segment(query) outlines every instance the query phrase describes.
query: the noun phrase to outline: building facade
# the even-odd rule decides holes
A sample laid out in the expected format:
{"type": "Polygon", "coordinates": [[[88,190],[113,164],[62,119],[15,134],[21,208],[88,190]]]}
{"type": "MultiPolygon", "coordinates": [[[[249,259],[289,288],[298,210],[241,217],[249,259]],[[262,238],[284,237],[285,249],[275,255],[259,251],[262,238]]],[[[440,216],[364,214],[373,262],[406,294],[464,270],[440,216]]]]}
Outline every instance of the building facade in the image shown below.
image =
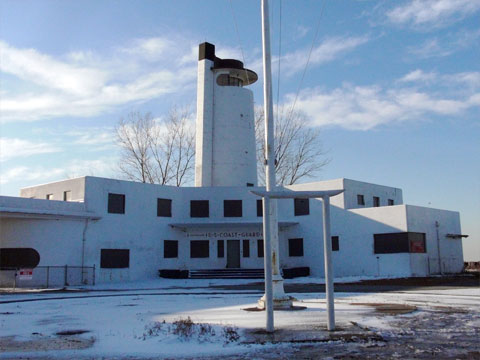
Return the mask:
{"type": "MultiPolygon", "coordinates": [[[[257,74],[243,67],[241,61],[216,58],[214,45],[203,43],[199,49],[195,187],[172,187],[88,176],[21,189],[20,197],[0,196],[0,269],[0,285],[7,282],[7,272],[20,268],[34,268],[34,279],[40,268],[65,267],[64,278],[55,281],[68,283],[68,268],[81,267],[81,282],[91,282],[92,276],[85,277],[84,268],[88,267],[96,283],[137,280],[157,277],[159,270],[237,269],[262,269],[264,264],[261,199],[252,194],[250,190],[264,190],[257,186],[253,108],[253,94],[245,87],[257,80],[257,74]]],[[[331,198],[331,226],[334,273],[336,277],[361,276],[424,276],[432,274],[461,272],[463,268],[463,259],[459,213],[403,204],[402,190],[343,178],[332,180],[287,186],[288,191],[345,189],[343,193],[331,198]]],[[[324,277],[321,199],[278,199],[280,262],[281,269],[308,268],[311,276],[324,277]]]]}
{"type": "MultiPolygon", "coordinates": [[[[83,177],[20,190],[22,197],[0,197],[0,230],[1,248],[33,248],[39,256],[38,266],[96,266],[95,282],[128,281],[157,277],[159,269],[219,269],[233,267],[254,269],[263,268],[263,253],[261,199],[251,194],[248,187],[172,187],[93,177],[83,177]],[[62,201],[69,192],[75,201],[62,201]]],[[[460,218],[458,212],[433,209],[402,204],[402,190],[346,179],[337,179],[287,187],[291,191],[302,190],[344,188],[345,192],[331,199],[331,220],[334,273],[337,277],[360,276],[424,276],[433,274],[461,272],[463,265],[462,241],[453,238],[448,234],[460,234],[460,218]]],[[[321,200],[286,199],[278,201],[279,215],[280,268],[310,267],[311,276],[320,277],[324,276],[321,200]]]]}

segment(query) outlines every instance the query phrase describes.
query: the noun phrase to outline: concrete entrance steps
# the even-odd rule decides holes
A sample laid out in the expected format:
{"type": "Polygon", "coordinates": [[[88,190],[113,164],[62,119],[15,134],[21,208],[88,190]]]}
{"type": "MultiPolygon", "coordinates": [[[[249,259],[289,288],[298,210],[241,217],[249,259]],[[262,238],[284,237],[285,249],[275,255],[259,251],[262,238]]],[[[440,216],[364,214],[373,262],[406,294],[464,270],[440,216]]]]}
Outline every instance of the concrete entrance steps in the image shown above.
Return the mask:
{"type": "Polygon", "coordinates": [[[264,279],[264,269],[249,269],[237,268],[235,269],[229,268],[227,269],[216,269],[194,270],[189,270],[189,278],[196,279],[220,278],[221,279],[264,279]]]}

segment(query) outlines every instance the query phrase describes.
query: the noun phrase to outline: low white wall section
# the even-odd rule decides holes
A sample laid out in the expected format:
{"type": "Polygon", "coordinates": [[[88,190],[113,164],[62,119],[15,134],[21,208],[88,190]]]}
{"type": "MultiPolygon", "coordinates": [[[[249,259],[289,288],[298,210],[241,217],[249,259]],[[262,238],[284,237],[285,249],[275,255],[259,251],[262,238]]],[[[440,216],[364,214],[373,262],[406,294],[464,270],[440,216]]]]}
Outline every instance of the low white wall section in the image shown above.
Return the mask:
{"type": "Polygon", "coordinates": [[[438,245],[440,245],[440,249],[441,269],[443,273],[460,273],[463,269],[463,252],[461,239],[455,239],[447,238],[446,234],[461,234],[460,217],[458,212],[407,205],[407,209],[408,231],[426,233],[426,245],[428,257],[429,271],[430,274],[436,274],[440,273],[440,266],[438,254],[438,245]],[[438,228],[435,224],[438,223],[438,228]]]}

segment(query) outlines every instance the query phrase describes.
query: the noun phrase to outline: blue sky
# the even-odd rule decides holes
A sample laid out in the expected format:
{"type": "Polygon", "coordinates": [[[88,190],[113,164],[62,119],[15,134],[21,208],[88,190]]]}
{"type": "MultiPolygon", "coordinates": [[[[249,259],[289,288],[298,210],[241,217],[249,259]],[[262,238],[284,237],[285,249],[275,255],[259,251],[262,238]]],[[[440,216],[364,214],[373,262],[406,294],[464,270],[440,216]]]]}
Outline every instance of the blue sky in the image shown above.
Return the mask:
{"type": "MultiPolygon", "coordinates": [[[[299,89],[295,108],[308,116],[310,126],[320,128],[331,162],[317,178],[324,179],[343,177],[403,188],[405,203],[461,211],[462,232],[471,235],[465,242],[465,259],[480,259],[480,103],[480,0],[364,1],[311,1],[271,0],[274,90],[277,94],[279,46],[281,40],[279,104],[290,107],[299,89]],[[310,62],[301,82],[310,49],[310,62]]],[[[247,66],[261,75],[260,0],[156,1],[93,1],[1,0],[0,5],[0,113],[1,159],[0,194],[17,195],[21,187],[82,175],[118,176],[115,169],[118,151],[114,144],[113,128],[120,118],[132,110],[149,111],[160,118],[173,106],[195,109],[197,46],[205,40],[215,44],[218,56],[244,59],[247,66]]],[[[263,104],[261,80],[252,86],[256,104],[263,104]]]]}

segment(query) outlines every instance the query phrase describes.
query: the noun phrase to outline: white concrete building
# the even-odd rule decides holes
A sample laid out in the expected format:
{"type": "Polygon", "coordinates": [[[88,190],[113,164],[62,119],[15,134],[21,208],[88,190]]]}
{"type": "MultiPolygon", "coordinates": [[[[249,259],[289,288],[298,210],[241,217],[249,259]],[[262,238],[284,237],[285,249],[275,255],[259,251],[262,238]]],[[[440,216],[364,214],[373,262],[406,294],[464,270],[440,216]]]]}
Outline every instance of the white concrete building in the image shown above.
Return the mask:
{"type": "MultiPolygon", "coordinates": [[[[21,189],[20,197],[0,196],[0,268],[0,285],[7,284],[15,268],[34,268],[33,279],[47,276],[51,284],[56,283],[125,281],[157,277],[159,270],[174,270],[170,275],[184,275],[183,270],[218,269],[263,269],[262,201],[249,192],[257,188],[253,118],[253,100],[251,92],[242,87],[256,81],[256,74],[244,68],[240,61],[217,59],[212,44],[201,44],[199,66],[196,168],[195,187],[178,187],[154,185],[89,176],[21,189]],[[53,265],[66,271],[49,274],[53,265]],[[67,271],[77,266],[81,271],[67,271]]],[[[402,190],[395,188],[346,179],[336,179],[289,186],[290,191],[346,189],[343,193],[331,199],[331,225],[334,271],[335,277],[356,276],[424,276],[432,274],[461,272],[463,259],[459,213],[403,204],[402,190]]],[[[285,273],[294,269],[308,270],[312,276],[320,277],[324,275],[321,201],[316,199],[278,199],[280,264],[285,273]]]]}

